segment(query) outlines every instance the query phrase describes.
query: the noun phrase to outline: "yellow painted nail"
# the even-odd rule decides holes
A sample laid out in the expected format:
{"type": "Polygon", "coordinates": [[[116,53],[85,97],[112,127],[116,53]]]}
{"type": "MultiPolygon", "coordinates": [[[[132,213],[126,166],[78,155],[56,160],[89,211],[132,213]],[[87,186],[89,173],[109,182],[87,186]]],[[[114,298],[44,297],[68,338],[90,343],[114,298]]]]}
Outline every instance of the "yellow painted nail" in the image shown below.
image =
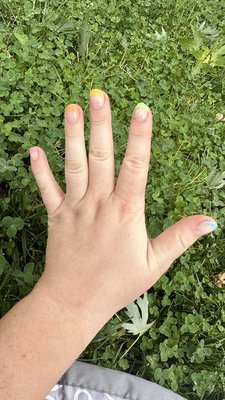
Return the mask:
{"type": "Polygon", "coordinates": [[[92,89],[90,92],[90,100],[91,106],[95,109],[99,109],[103,106],[105,97],[104,94],[104,92],[99,89],[92,89]]]}

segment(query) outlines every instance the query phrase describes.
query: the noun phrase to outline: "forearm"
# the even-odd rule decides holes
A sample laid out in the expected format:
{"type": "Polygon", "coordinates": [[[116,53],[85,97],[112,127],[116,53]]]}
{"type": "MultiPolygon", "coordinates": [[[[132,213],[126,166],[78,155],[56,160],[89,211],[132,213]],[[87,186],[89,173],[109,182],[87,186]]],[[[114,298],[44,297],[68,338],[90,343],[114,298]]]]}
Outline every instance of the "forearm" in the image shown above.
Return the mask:
{"type": "Polygon", "coordinates": [[[1,400],[43,400],[47,394],[60,378],[86,347],[105,323],[97,324],[91,328],[86,325],[85,321],[82,322],[69,311],[42,292],[34,290],[27,296],[13,307],[0,321],[0,396],[1,400]]]}

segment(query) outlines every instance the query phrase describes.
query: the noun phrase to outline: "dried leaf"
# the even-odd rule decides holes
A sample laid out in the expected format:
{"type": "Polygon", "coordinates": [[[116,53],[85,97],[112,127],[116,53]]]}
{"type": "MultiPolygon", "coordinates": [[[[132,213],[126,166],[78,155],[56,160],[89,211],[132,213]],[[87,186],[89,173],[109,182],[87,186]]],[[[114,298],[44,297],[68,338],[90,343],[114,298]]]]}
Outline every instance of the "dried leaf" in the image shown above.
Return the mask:
{"type": "Polygon", "coordinates": [[[225,272],[223,273],[221,273],[215,276],[214,275],[214,280],[217,287],[221,288],[224,284],[225,286],[225,272]]]}
{"type": "Polygon", "coordinates": [[[211,172],[206,179],[206,183],[209,188],[212,189],[217,189],[222,188],[225,184],[225,171],[223,172],[217,172],[215,167],[211,172]]]}
{"type": "Polygon", "coordinates": [[[127,306],[127,310],[126,313],[130,318],[132,321],[132,323],[123,323],[122,326],[134,335],[142,335],[154,324],[155,320],[149,324],[147,324],[148,316],[148,303],[147,294],[145,293],[143,298],[139,297],[137,300],[137,303],[141,311],[141,313],[139,310],[137,306],[134,302],[127,306]]]}
{"type": "Polygon", "coordinates": [[[225,116],[223,114],[219,113],[217,113],[215,117],[216,120],[219,121],[225,122],[225,116]]]}

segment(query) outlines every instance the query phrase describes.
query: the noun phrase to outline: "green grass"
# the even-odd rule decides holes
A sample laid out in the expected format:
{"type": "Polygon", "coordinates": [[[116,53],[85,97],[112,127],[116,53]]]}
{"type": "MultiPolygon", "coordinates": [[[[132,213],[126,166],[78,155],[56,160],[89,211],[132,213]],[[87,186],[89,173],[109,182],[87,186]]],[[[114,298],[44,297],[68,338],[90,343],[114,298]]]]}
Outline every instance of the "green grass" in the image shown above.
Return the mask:
{"type": "Polygon", "coordinates": [[[179,393],[190,400],[205,399],[222,400],[225,396],[225,369],[224,365],[225,343],[225,291],[214,284],[213,276],[225,271],[224,245],[225,195],[222,177],[219,182],[209,177],[212,169],[221,174],[225,171],[225,122],[216,120],[216,114],[225,114],[225,66],[200,62],[204,49],[208,48],[211,55],[225,44],[225,32],[223,18],[225,7],[223,0],[159,1],[80,1],[2,0],[0,20],[0,183],[0,313],[2,317],[18,300],[30,292],[43,271],[47,231],[47,215],[30,169],[28,148],[37,144],[45,150],[56,179],[65,190],[63,112],[69,102],[77,102],[86,111],[85,141],[88,150],[89,132],[89,90],[95,86],[109,93],[112,108],[117,176],[124,155],[132,110],[140,100],[152,107],[154,123],[151,162],[146,195],[146,222],[149,235],[153,237],[184,216],[203,213],[217,219],[219,227],[213,234],[203,238],[183,255],[148,293],[149,307],[149,321],[156,319],[156,323],[138,341],[120,325],[128,319],[124,310],[120,311],[95,338],[82,355],[82,359],[92,363],[125,371],[158,383],[179,393]]]}

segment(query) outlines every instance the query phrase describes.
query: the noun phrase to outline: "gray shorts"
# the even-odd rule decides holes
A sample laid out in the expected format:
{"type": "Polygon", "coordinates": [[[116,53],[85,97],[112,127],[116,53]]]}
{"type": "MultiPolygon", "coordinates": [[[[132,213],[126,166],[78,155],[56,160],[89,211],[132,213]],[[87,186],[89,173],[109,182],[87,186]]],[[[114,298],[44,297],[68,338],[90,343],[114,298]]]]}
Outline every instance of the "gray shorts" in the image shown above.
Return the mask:
{"type": "Polygon", "coordinates": [[[82,362],[76,361],[67,371],[52,389],[45,399],[46,400],[119,400],[123,399],[128,400],[185,400],[184,398],[167,389],[164,388],[159,385],[127,373],[114,370],[82,362]]]}

